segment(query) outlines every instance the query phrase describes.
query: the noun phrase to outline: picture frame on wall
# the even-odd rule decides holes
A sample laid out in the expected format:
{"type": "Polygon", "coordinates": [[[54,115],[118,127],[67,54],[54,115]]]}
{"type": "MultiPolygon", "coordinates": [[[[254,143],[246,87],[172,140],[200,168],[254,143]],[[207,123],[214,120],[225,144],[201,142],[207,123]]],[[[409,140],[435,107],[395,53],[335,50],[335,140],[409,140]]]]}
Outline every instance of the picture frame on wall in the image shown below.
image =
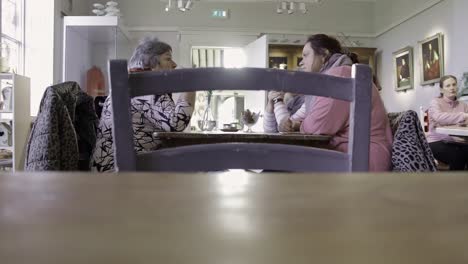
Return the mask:
{"type": "Polygon", "coordinates": [[[443,36],[440,32],[434,35],[419,42],[419,53],[420,63],[421,85],[426,85],[438,82],[444,73],[444,55],[443,36]]]}
{"type": "Polygon", "coordinates": [[[413,88],[414,77],[413,62],[413,48],[409,46],[397,51],[393,53],[394,87],[396,91],[401,91],[413,88]]]}

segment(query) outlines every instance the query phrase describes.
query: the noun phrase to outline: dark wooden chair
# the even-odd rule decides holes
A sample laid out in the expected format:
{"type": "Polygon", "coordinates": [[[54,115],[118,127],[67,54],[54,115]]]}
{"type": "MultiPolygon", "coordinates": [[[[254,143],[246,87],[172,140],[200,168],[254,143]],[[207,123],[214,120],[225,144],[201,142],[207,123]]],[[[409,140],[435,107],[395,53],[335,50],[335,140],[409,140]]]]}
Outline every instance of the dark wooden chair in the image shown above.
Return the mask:
{"type": "Polygon", "coordinates": [[[235,69],[211,68],[183,69],[159,72],[143,72],[128,74],[126,60],[111,60],[109,64],[109,70],[113,118],[114,157],[116,170],[121,171],[205,171],[231,169],[257,169],[291,171],[368,171],[372,82],[372,73],[368,65],[353,65],[353,78],[342,78],[321,74],[301,72],[290,72],[272,69],[250,68],[235,69]],[[179,92],[189,92],[203,90],[272,90],[329,97],[350,102],[350,140],[348,154],[331,150],[300,146],[280,144],[242,143],[206,144],[163,149],[142,153],[135,153],[133,142],[133,132],[130,113],[130,99],[138,96],[179,92]]]}

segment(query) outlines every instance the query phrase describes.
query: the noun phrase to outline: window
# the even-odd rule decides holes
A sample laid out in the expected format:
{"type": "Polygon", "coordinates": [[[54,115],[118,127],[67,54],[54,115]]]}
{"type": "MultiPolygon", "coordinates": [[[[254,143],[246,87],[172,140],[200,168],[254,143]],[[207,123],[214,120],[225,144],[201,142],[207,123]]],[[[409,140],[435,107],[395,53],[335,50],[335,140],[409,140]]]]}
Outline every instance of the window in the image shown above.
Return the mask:
{"type": "Polygon", "coordinates": [[[1,4],[1,47],[2,67],[2,71],[8,71],[22,74],[24,70],[24,47],[23,43],[24,35],[24,25],[23,21],[24,15],[24,0],[0,0],[1,4]],[[2,64],[6,63],[6,65],[2,64]]]}
{"type": "MultiPolygon", "coordinates": [[[[191,126],[203,130],[203,126],[204,122],[198,122],[203,120],[208,121],[217,120],[216,126],[221,129],[224,124],[234,125],[238,125],[240,121],[240,116],[244,109],[245,91],[214,91],[210,93],[200,91],[196,91],[196,101],[193,115],[191,121],[191,126]]],[[[213,67],[236,68],[241,68],[245,66],[246,62],[246,56],[242,48],[220,47],[192,47],[191,54],[193,68],[213,67]]]]}

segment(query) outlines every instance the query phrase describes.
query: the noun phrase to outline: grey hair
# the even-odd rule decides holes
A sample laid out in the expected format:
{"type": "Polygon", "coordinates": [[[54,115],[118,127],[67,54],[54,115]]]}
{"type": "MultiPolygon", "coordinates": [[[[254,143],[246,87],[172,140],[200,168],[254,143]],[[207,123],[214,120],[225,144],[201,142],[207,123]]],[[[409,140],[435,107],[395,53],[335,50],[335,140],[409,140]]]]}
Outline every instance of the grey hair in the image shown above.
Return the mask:
{"type": "Polygon", "coordinates": [[[139,44],[134,51],[132,56],[129,61],[128,66],[129,69],[136,68],[141,68],[143,69],[148,68],[152,68],[156,67],[159,63],[159,56],[167,52],[172,50],[171,46],[164,42],[159,41],[157,37],[145,37],[139,44]]]}

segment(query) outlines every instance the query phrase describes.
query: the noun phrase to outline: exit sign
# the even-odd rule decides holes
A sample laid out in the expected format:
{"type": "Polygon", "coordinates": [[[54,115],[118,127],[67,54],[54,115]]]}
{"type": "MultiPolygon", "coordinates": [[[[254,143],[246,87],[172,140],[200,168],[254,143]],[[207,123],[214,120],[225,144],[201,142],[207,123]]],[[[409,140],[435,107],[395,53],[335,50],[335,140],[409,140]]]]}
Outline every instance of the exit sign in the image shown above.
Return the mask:
{"type": "Polygon", "coordinates": [[[211,16],[212,18],[223,19],[227,19],[229,14],[228,9],[215,9],[211,10],[211,16]]]}

